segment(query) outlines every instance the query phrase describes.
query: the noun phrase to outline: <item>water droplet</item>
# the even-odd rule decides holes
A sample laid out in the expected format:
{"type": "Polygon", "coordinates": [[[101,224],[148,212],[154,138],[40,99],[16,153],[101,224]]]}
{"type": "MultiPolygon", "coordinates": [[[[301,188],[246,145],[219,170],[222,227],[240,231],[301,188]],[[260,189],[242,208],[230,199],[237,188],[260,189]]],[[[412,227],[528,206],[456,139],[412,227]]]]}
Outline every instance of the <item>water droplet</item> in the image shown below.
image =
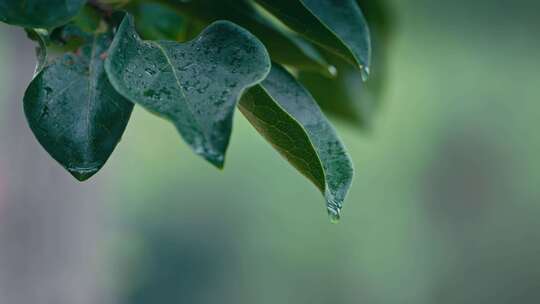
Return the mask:
{"type": "Polygon", "coordinates": [[[145,68],[145,73],[149,75],[150,76],[152,76],[157,72],[155,71],[150,68],[145,68]]]}
{"type": "Polygon", "coordinates": [[[339,209],[335,209],[329,206],[327,209],[328,211],[328,213],[331,223],[339,223],[341,217],[339,209]]]}
{"type": "Polygon", "coordinates": [[[341,217],[341,212],[342,204],[340,201],[336,201],[336,199],[332,193],[327,189],[325,195],[325,196],[327,203],[326,205],[328,214],[332,223],[338,223],[341,217]]]}
{"type": "Polygon", "coordinates": [[[370,68],[367,66],[362,66],[361,69],[361,76],[363,81],[366,82],[368,80],[370,72],[370,68]]]}
{"type": "Polygon", "coordinates": [[[330,76],[332,77],[336,77],[338,73],[338,72],[335,66],[331,65],[329,65],[327,69],[330,76]]]}

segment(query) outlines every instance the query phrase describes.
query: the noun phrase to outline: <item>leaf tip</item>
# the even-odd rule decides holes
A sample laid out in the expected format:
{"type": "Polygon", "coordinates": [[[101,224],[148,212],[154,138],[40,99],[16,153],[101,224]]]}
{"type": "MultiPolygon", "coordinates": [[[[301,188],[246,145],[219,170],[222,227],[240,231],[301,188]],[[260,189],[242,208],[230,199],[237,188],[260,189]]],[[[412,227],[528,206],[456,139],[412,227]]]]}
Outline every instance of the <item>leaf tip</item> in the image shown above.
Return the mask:
{"type": "Polygon", "coordinates": [[[331,192],[327,192],[325,196],[326,200],[326,204],[328,215],[332,224],[340,223],[339,222],[341,218],[341,212],[343,199],[336,199],[336,198],[331,192]]]}
{"type": "Polygon", "coordinates": [[[99,171],[99,168],[94,167],[92,168],[68,168],[69,173],[79,181],[82,182],[86,181],[94,175],[99,171]]]}
{"type": "Polygon", "coordinates": [[[215,155],[217,154],[208,155],[208,154],[203,156],[206,160],[216,167],[217,169],[222,170],[224,169],[224,156],[222,155],[215,155]]]}
{"type": "Polygon", "coordinates": [[[335,209],[330,207],[330,206],[327,208],[329,219],[330,217],[330,222],[333,224],[338,224],[341,218],[341,213],[340,209],[335,209]]]}

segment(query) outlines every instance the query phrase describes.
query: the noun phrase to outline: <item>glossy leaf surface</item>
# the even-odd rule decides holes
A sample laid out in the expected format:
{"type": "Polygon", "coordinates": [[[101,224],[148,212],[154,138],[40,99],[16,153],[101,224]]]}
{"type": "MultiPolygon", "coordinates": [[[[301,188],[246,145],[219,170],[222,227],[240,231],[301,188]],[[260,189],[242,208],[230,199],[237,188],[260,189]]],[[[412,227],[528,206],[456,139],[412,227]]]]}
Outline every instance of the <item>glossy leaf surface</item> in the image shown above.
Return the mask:
{"type": "Polygon", "coordinates": [[[76,15],[86,2],[86,0],[5,0],[0,0],[0,21],[10,24],[15,25],[32,28],[51,28],[59,26],[66,23],[76,15]]]}
{"type": "Polygon", "coordinates": [[[325,113],[331,114],[335,117],[366,129],[370,128],[375,114],[384,96],[387,82],[387,73],[389,45],[391,41],[392,25],[389,17],[391,13],[382,0],[356,0],[364,11],[372,33],[373,54],[372,63],[373,68],[368,81],[363,83],[361,73],[336,56],[321,50],[326,58],[340,71],[335,79],[329,79],[315,73],[301,71],[298,76],[299,80],[306,86],[315,98],[325,113]]]}
{"type": "Polygon", "coordinates": [[[135,30],[132,16],[127,16],[119,27],[106,64],[106,69],[112,84],[123,96],[172,122],[184,139],[195,152],[216,166],[222,168],[224,161],[224,157],[230,138],[233,114],[239,98],[244,90],[262,81],[266,76],[270,67],[269,57],[263,45],[255,37],[245,30],[229,22],[217,22],[212,24],[194,40],[183,44],[170,41],[142,41],[135,30]]]}
{"type": "Polygon", "coordinates": [[[355,0],[256,0],[258,2],[290,27],[310,40],[331,51],[341,56],[358,67],[366,74],[369,72],[371,52],[370,35],[367,23],[362,13],[355,0]]]}
{"type": "Polygon", "coordinates": [[[88,38],[88,42],[82,47],[78,53],[68,53],[50,63],[43,65],[30,84],[25,94],[24,101],[24,109],[29,125],[38,140],[48,153],[70,172],[73,176],[82,181],[88,179],[104,165],[119,141],[129,120],[133,105],[116,92],[108,81],[104,68],[104,57],[112,39],[111,34],[100,34],[88,38]]]}
{"type": "Polygon", "coordinates": [[[260,39],[266,47],[273,61],[299,69],[313,71],[329,75],[333,72],[332,68],[311,44],[298,35],[275,24],[258,10],[249,0],[221,0],[217,1],[213,0],[179,1],[161,0],[176,9],[181,13],[204,22],[209,23],[219,20],[229,20],[247,29],[260,39]]]}
{"type": "Polygon", "coordinates": [[[339,219],[341,207],[352,181],[353,175],[352,163],[344,146],[331,125],[322,113],[308,91],[301,86],[286,70],[278,65],[274,64],[268,77],[259,85],[247,91],[240,103],[240,110],[254,126],[289,162],[316,185],[324,194],[330,216],[335,220],[339,219]]]}

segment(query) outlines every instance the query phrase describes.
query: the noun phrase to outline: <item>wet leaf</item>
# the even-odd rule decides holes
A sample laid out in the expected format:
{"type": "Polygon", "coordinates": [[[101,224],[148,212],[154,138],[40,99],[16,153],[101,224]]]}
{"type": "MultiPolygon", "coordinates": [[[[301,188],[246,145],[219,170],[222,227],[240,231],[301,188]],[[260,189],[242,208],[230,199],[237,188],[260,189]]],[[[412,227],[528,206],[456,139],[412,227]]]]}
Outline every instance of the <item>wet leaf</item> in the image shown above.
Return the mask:
{"type": "Polygon", "coordinates": [[[0,0],[0,21],[10,24],[31,28],[53,28],[65,24],[76,15],[86,2],[86,0],[5,0],[0,0]]]}
{"type": "Polygon", "coordinates": [[[276,16],[287,25],[310,40],[326,49],[339,55],[361,69],[366,75],[369,72],[371,52],[370,36],[368,26],[360,9],[354,0],[255,0],[276,16]]]}
{"type": "Polygon", "coordinates": [[[270,67],[268,55],[263,45],[252,34],[232,23],[224,21],[213,23],[194,40],[183,44],[170,41],[142,41],[135,30],[132,17],[128,15],[123,21],[118,30],[106,63],[106,69],[112,84],[123,96],[172,122],[184,139],[196,153],[218,167],[222,167],[231,132],[233,114],[239,97],[245,89],[258,83],[266,77],[270,67]]]}
{"type": "Polygon", "coordinates": [[[177,1],[173,4],[169,1],[164,1],[180,12],[190,17],[194,18],[207,24],[219,20],[229,20],[247,29],[260,39],[266,47],[273,61],[302,70],[316,71],[331,77],[334,73],[333,69],[310,43],[291,31],[274,23],[257,9],[250,1],[244,0],[199,0],[195,1],[177,1]]]}
{"type": "Polygon", "coordinates": [[[43,66],[37,73],[26,91],[24,98],[24,109],[29,124],[37,139],[50,155],[69,171],[73,176],[82,181],[91,177],[104,165],[119,141],[129,120],[133,105],[116,92],[108,81],[104,68],[104,59],[107,50],[112,40],[112,35],[104,33],[90,36],[87,43],[82,47],[78,53],[68,53],[43,66]]]}
{"type": "Polygon", "coordinates": [[[387,69],[389,57],[389,46],[391,38],[392,26],[389,15],[391,13],[382,0],[356,0],[366,13],[365,17],[370,25],[373,48],[372,63],[373,68],[368,81],[363,83],[360,71],[349,65],[340,58],[322,50],[328,61],[334,65],[339,72],[336,78],[330,79],[317,74],[303,71],[299,73],[298,78],[314,96],[324,112],[365,129],[369,129],[376,112],[384,97],[387,81],[387,69]]]}
{"type": "Polygon", "coordinates": [[[307,90],[291,75],[283,68],[275,63],[268,77],[259,85],[247,91],[240,103],[240,110],[259,132],[297,169],[317,186],[321,190],[325,197],[329,214],[333,220],[338,220],[343,203],[351,184],[353,176],[353,168],[349,156],[334,129],[324,116],[307,90]]]}

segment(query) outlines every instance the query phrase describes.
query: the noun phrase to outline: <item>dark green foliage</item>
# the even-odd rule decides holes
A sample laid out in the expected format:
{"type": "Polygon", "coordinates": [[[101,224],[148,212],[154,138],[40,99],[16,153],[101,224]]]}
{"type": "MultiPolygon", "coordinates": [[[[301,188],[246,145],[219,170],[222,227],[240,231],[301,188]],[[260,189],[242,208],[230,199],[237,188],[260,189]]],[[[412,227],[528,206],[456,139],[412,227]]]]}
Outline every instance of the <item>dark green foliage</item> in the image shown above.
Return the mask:
{"type": "Polygon", "coordinates": [[[85,4],[86,0],[4,0],[0,0],[0,20],[9,24],[17,25],[32,28],[51,28],[62,25],[72,19],[85,4]]]}
{"type": "Polygon", "coordinates": [[[328,212],[333,219],[338,220],[343,201],[349,189],[353,175],[352,163],[344,147],[333,128],[324,116],[307,90],[291,75],[283,68],[275,64],[266,79],[256,87],[246,93],[240,104],[241,111],[256,128],[284,157],[323,192],[326,199],[328,212]]]}
{"type": "Polygon", "coordinates": [[[104,68],[104,55],[112,40],[111,34],[106,33],[89,36],[87,42],[80,50],[80,54],[68,53],[41,68],[28,87],[24,99],[24,110],[31,128],[39,141],[46,150],[74,176],[79,180],[86,180],[98,171],[104,164],[120,139],[129,120],[133,105],[114,90],[107,78],[104,68]]]}
{"type": "Polygon", "coordinates": [[[376,68],[370,74],[369,81],[363,83],[362,73],[337,56],[321,50],[329,62],[336,67],[339,73],[333,80],[319,74],[308,71],[301,71],[298,76],[299,80],[308,88],[325,112],[355,125],[359,125],[366,129],[370,128],[374,114],[379,106],[386,82],[387,51],[391,33],[391,26],[386,16],[388,9],[384,6],[384,2],[379,0],[358,0],[359,4],[367,8],[366,17],[374,34],[372,43],[374,49],[372,62],[376,68]]]}
{"type": "Polygon", "coordinates": [[[209,24],[218,20],[229,20],[239,25],[248,29],[263,42],[274,61],[301,69],[315,71],[330,74],[328,64],[315,48],[298,35],[282,27],[277,26],[259,12],[250,0],[198,0],[196,1],[165,1],[169,6],[185,16],[193,18],[204,24],[209,24]]]}
{"type": "MultiPolygon", "coordinates": [[[[25,94],[24,106],[29,125],[39,141],[49,154],[78,179],[85,180],[97,172],[105,163],[119,141],[128,122],[134,103],[173,123],[187,144],[198,154],[216,166],[222,169],[231,133],[236,104],[252,124],[297,170],[313,182],[325,196],[329,213],[333,219],[337,219],[351,183],[353,174],[352,162],[337,134],[320,109],[365,127],[371,119],[371,113],[379,98],[383,81],[379,67],[374,68],[375,81],[365,84],[371,64],[371,34],[360,6],[369,10],[365,15],[374,28],[376,46],[383,48],[387,45],[388,22],[379,0],[177,0],[26,0],[22,1],[0,0],[0,21],[25,27],[29,38],[37,42],[38,63],[35,76],[25,94]]],[[[375,52],[374,61],[384,67],[384,52],[375,52]]]]}
{"type": "Polygon", "coordinates": [[[183,44],[171,41],[143,41],[137,36],[132,18],[128,15],[120,26],[111,48],[106,67],[110,79],[117,91],[130,100],[171,121],[194,151],[216,166],[222,169],[232,127],[232,119],[237,102],[244,89],[258,83],[264,79],[270,67],[270,62],[264,46],[248,32],[232,23],[223,21],[213,23],[195,40],[183,44]]]}
{"type": "Polygon", "coordinates": [[[357,64],[364,73],[369,73],[370,60],[371,54],[370,37],[368,27],[360,10],[357,4],[354,0],[256,0],[262,5],[277,16],[286,24],[312,41],[325,48],[341,56],[353,64],[357,64]]]}

